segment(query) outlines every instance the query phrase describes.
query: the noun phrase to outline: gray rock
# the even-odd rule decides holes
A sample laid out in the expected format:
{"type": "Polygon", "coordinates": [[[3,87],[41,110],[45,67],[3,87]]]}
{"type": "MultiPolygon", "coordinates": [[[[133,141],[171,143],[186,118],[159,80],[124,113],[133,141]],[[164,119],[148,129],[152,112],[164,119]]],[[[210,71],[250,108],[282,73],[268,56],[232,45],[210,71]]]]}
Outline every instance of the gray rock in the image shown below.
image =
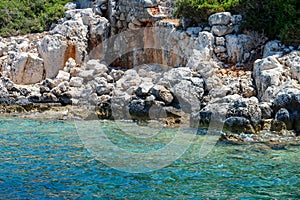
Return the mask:
{"type": "Polygon", "coordinates": [[[204,93],[204,89],[200,86],[196,86],[190,81],[187,80],[183,80],[181,81],[171,88],[171,91],[175,97],[178,101],[180,107],[186,112],[193,112],[200,111],[200,101],[204,93]]]}
{"type": "Polygon", "coordinates": [[[132,100],[129,105],[129,112],[132,118],[132,119],[141,120],[146,120],[150,119],[149,113],[150,109],[150,107],[155,103],[151,101],[147,101],[139,99],[140,100],[132,100]]]}
{"type": "Polygon", "coordinates": [[[261,111],[262,119],[271,119],[273,114],[273,111],[271,107],[271,103],[263,102],[259,104],[259,107],[261,111]]]}
{"type": "Polygon", "coordinates": [[[96,92],[98,96],[107,95],[109,95],[111,92],[111,88],[110,88],[106,86],[97,86],[96,88],[96,92]]]}
{"type": "Polygon", "coordinates": [[[86,68],[89,70],[95,70],[93,71],[97,74],[102,74],[107,72],[108,70],[107,66],[103,64],[99,63],[99,61],[95,60],[89,60],[86,65],[86,68]]]}
{"type": "Polygon", "coordinates": [[[300,82],[300,51],[294,51],[282,57],[278,58],[279,62],[283,64],[290,69],[291,74],[291,78],[298,80],[299,84],[300,82]]]}
{"type": "Polygon", "coordinates": [[[168,89],[163,86],[159,85],[154,85],[156,86],[152,87],[151,92],[157,99],[162,101],[166,103],[166,105],[168,105],[172,103],[174,99],[174,98],[172,94],[168,89]]]}
{"type": "Polygon", "coordinates": [[[94,73],[96,72],[93,70],[83,70],[85,71],[81,71],[78,75],[80,77],[88,81],[93,80],[95,77],[94,73]]]}
{"type": "Polygon", "coordinates": [[[294,89],[290,89],[279,93],[278,94],[274,100],[273,103],[274,110],[278,111],[279,110],[282,108],[286,108],[287,109],[291,112],[295,111],[300,110],[300,90],[294,89]]]}
{"type": "Polygon", "coordinates": [[[28,98],[24,97],[19,97],[17,101],[16,102],[17,105],[24,106],[28,106],[32,105],[32,102],[29,101],[28,98]]]}
{"type": "Polygon", "coordinates": [[[218,13],[211,15],[210,15],[208,19],[209,23],[210,26],[217,25],[228,25],[232,20],[232,16],[230,12],[220,12],[222,13],[218,13]]]}
{"type": "Polygon", "coordinates": [[[282,50],[283,50],[281,42],[277,40],[272,40],[274,41],[270,41],[266,43],[264,47],[263,58],[264,58],[275,55],[280,56],[282,55],[282,50]]]}
{"type": "Polygon", "coordinates": [[[245,63],[249,60],[246,59],[245,61],[245,54],[250,54],[252,49],[254,48],[253,43],[253,42],[250,37],[244,34],[239,34],[241,35],[227,35],[226,38],[226,45],[228,57],[228,61],[232,63],[241,63],[239,64],[245,63]]]}
{"type": "Polygon", "coordinates": [[[228,50],[223,46],[217,46],[214,48],[214,52],[217,54],[226,52],[228,50]]]}
{"type": "Polygon", "coordinates": [[[58,100],[56,96],[52,93],[46,93],[42,94],[42,95],[39,100],[39,103],[53,103],[58,102],[58,100]]]}
{"type": "Polygon", "coordinates": [[[224,124],[224,130],[227,131],[235,133],[255,133],[255,131],[251,124],[249,120],[243,117],[229,117],[231,118],[227,118],[224,124]]]}
{"type": "Polygon", "coordinates": [[[228,34],[231,34],[233,31],[234,30],[232,26],[222,25],[216,25],[212,26],[212,33],[217,36],[219,37],[224,36],[228,34]]]}
{"type": "Polygon", "coordinates": [[[47,79],[48,78],[53,78],[58,74],[59,70],[63,69],[63,68],[65,64],[65,53],[67,49],[67,43],[62,36],[58,35],[55,35],[51,36],[45,36],[39,43],[38,50],[40,54],[44,61],[45,71],[47,79]]]}
{"type": "Polygon", "coordinates": [[[5,44],[2,42],[0,42],[0,57],[3,56],[4,51],[5,47],[5,44]]]}
{"type": "Polygon", "coordinates": [[[77,8],[78,6],[76,2],[68,2],[64,7],[69,10],[73,10],[77,8]]]}
{"type": "Polygon", "coordinates": [[[50,92],[50,88],[43,86],[40,87],[40,92],[41,94],[48,93],[50,92]]]}
{"type": "Polygon", "coordinates": [[[225,46],[225,38],[223,37],[215,37],[215,42],[217,46],[225,46]]]}
{"type": "Polygon", "coordinates": [[[202,30],[202,28],[200,27],[188,27],[186,31],[187,34],[191,36],[196,35],[194,36],[198,36],[198,35],[202,30]]]}
{"type": "Polygon", "coordinates": [[[80,77],[72,77],[70,80],[70,86],[73,87],[82,87],[83,85],[83,83],[84,79],[80,77]]]}
{"type": "Polygon", "coordinates": [[[42,85],[49,88],[49,89],[53,89],[55,86],[55,84],[53,80],[48,78],[44,80],[41,82],[41,86],[42,85]]]}
{"type": "Polygon", "coordinates": [[[117,70],[113,69],[109,74],[114,80],[115,82],[119,80],[124,74],[124,71],[120,70],[117,70]]]}
{"type": "Polygon", "coordinates": [[[288,130],[289,128],[289,130],[292,129],[293,125],[292,124],[292,120],[290,114],[288,110],[284,108],[282,108],[276,113],[275,118],[278,121],[284,122],[288,130]]]}
{"type": "Polygon", "coordinates": [[[63,106],[67,105],[71,105],[72,103],[72,96],[70,92],[66,92],[60,95],[62,96],[59,97],[59,101],[63,106]]]}
{"type": "Polygon", "coordinates": [[[285,130],[286,130],[286,124],[284,122],[276,120],[275,118],[273,121],[272,119],[270,130],[272,131],[281,132],[285,130]]]}
{"type": "Polygon", "coordinates": [[[69,81],[70,79],[70,73],[60,70],[59,69],[58,75],[57,73],[56,79],[60,81],[61,82],[65,81],[69,81]]]}
{"type": "Polygon", "coordinates": [[[283,65],[280,64],[275,56],[271,56],[266,58],[256,60],[254,64],[253,71],[253,76],[257,87],[258,97],[260,100],[268,102],[272,101],[276,95],[277,92],[278,94],[279,87],[282,83],[281,82],[282,78],[282,74],[284,71],[283,65]]]}

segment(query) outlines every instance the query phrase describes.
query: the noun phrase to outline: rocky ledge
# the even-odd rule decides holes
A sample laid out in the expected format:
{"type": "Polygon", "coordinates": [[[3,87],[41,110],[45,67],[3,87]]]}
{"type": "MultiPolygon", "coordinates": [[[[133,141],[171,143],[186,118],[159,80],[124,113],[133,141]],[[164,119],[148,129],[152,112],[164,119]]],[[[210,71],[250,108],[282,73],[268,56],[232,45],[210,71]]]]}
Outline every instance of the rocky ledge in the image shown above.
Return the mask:
{"type": "Polygon", "coordinates": [[[236,143],[245,142],[286,142],[292,144],[299,144],[300,125],[300,49],[292,46],[288,47],[277,41],[270,41],[255,32],[241,32],[240,27],[243,17],[226,12],[214,14],[208,18],[209,24],[201,24],[196,27],[188,27],[184,19],[174,19],[171,13],[174,8],[171,1],[104,1],[82,1],[67,4],[66,16],[48,32],[8,38],[0,38],[0,112],[29,117],[56,117],[60,119],[80,118],[87,119],[106,119],[143,121],[156,120],[161,121],[170,126],[179,126],[183,124],[202,129],[223,128],[222,139],[236,143]]]}

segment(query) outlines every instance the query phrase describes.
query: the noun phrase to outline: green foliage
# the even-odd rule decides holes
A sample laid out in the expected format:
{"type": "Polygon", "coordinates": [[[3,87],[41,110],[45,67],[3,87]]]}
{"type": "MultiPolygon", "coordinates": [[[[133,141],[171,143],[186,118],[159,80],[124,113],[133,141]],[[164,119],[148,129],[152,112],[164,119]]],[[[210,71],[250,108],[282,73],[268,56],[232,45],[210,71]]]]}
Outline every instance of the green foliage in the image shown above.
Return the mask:
{"type": "Polygon", "coordinates": [[[194,21],[199,22],[206,22],[209,15],[213,14],[213,13],[231,10],[234,7],[239,4],[239,0],[177,0],[177,8],[175,12],[177,14],[184,17],[188,17],[194,19],[194,21]]]}
{"type": "Polygon", "coordinates": [[[64,5],[71,0],[0,0],[0,36],[9,36],[30,33],[41,32],[48,29],[52,23],[64,16],[64,12],[65,10],[64,5]]]}
{"type": "Polygon", "coordinates": [[[270,39],[280,39],[287,44],[300,45],[300,0],[222,0],[177,0],[177,8],[176,13],[180,16],[191,18],[198,22],[205,22],[209,15],[221,11],[229,11],[235,14],[241,14],[245,20],[243,27],[244,29],[253,30],[263,33],[270,39]]]}

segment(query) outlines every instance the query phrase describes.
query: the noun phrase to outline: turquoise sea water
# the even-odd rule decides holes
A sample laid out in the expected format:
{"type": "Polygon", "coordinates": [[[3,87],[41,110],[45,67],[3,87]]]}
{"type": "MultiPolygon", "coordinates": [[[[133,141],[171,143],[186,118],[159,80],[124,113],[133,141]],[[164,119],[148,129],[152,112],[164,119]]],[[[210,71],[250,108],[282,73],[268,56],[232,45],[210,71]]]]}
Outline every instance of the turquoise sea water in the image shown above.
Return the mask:
{"type": "MultiPolygon", "coordinates": [[[[45,121],[28,119],[8,118],[0,118],[0,199],[300,199],[300,148],[291,146],[280,150],[273,150],[262,144],[233,146],[219,144],[205,157],[197,160],[187,153],[167,167],[155,171],[143,173],[129,173],[110,168],[95,158],[86,148],[79,135],[75,125],[82,123],[55,121],[45,121]]],[[[147,151],[153,149],[158,149],[167,144],[172,136],[173,129],[165,129],[162,137],[143,143],[147,138],[140,137],[135,144],[132,140],[132,135],[122,135],[120,131],[106,123],[105,125],[100,122],[97,126],[92,122],[85,122],[86,126],[95,130],[100,129],[106,130],[106,134],[115,144],[132,151],[136,148],[137,152],[146,147],[147,151]]],[[[203,136],[197,136],[196,140],[201,141],[203,136]]],[[[197,143],[190,149],[197,148],[197,143]]],[[[85,134],[89,134],[89,128],[85,134]]],[[[84,131],[83,127],[80,131],[84,131]]]]}

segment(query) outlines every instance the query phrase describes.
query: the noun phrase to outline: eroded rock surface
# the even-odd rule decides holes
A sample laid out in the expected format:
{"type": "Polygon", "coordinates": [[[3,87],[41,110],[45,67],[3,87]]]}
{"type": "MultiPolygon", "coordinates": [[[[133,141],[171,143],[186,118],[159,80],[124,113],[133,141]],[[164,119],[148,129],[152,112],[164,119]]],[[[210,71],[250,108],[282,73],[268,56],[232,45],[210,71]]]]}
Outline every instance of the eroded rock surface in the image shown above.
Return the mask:
{"type": "Polygon", "coordinates": [[[236,133],[241,135],[240,139],[243,140],[244,134],[254,136],[270,130],[283,135],[291,130],[300,133],[300,54],[298,50],[285,46],[278,41],[269,41],[266,45],[264,38],[249,32],[241,33],[240,26],[242,19],[240,15],[233,15],[227,12],[217,13],[209,17],[209,26],[187,27],[171,15],[174,5],[172,0],[113,1],[100,0],[98,1],[82,1],[67,5],[66,16],[53,26],[50,32],[0,39],[0,104],[20,106],[15,111],[24,112],[37,109],[37,105],[87,107],[88,112],[72,114],[77,117],[84,116],[89,119],[94,118],[138,120],[161,120],[167,118],[174,118],[169,123],[187,123],[193,127],[208,128],[213,116],[222,126],[224,132],[236,133]],[[256,59],[261,51],[260,59],[256,59]]]}

